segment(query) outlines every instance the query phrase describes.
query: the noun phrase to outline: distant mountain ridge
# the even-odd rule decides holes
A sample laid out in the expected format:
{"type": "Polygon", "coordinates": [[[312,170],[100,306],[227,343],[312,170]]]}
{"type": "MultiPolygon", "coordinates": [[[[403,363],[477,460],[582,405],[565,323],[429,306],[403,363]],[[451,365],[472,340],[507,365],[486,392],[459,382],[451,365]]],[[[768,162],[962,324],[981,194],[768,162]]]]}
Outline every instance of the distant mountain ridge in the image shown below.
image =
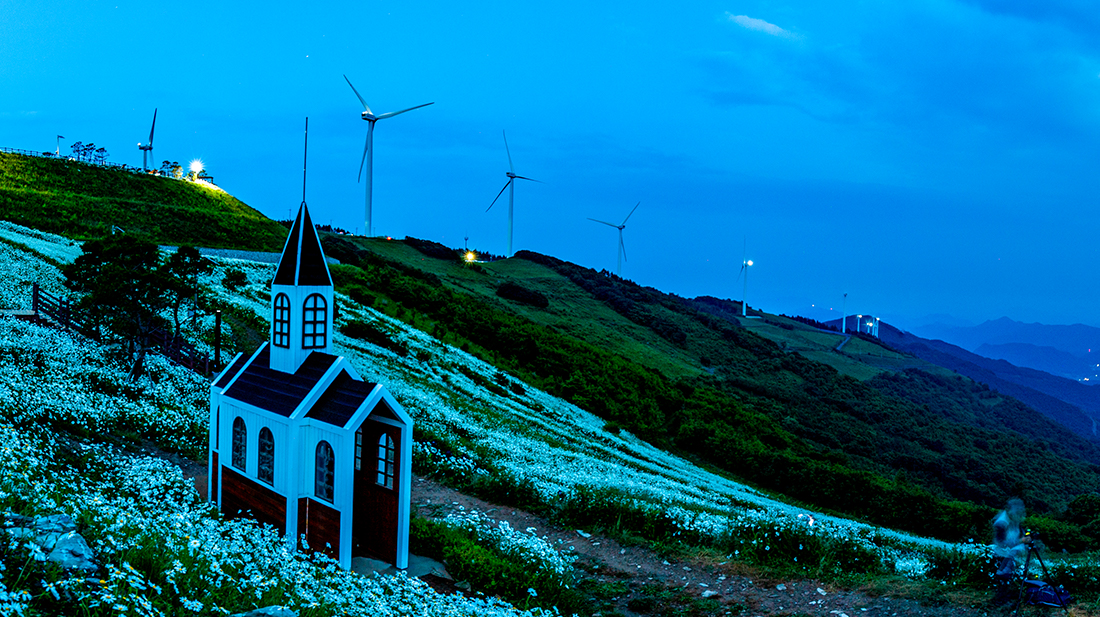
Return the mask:
{"type": "Polygon", "coordinates": [[[1095,374],[1095,363],[1087,356],[1077,356],[1053,347],[1035,345],[1027,343],[1008,343],[998,344],[982,343],[974,352],[990,359],[1004,360],[1018,366],[1031,368],[1076,381],[1095,374]]]}
{"type": "Polygon", "coordinates": [[[990,358],[1008,360],[1018,366],[1023,366],[1074,379],[1082,379],[1096,374],[1096,364],[1100,362],[1100,328],[1083,324],[1057,325],[1018,322],[1006,317],[971,326],[962,327],[933,324],[914,327],[909,331],[924,339],[938,339],[990,358]]]}

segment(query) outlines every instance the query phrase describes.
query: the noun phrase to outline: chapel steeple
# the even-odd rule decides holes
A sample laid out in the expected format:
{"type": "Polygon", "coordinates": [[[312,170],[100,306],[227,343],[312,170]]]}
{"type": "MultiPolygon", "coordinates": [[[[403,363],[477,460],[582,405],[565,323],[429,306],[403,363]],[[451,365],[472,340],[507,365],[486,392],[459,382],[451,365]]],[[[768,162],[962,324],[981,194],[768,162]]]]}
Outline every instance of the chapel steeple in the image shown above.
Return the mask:
{"type": "Polygon", "coordinates": [[[319,239],[304,200],[293,223],[272,283],[271,296],[270,369],[294,373],[312,351],[331,353],[333,297],[333,284],[319,239]]]}

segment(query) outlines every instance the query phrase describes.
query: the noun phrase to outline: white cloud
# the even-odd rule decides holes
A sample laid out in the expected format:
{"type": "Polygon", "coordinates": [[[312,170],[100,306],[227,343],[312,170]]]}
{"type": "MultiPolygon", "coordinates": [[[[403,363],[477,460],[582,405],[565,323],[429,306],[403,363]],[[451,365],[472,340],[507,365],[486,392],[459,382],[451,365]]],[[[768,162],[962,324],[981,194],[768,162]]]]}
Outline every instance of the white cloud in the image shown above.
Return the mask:
{"type": "Polygon", "coordinates": [[[728,12],[726,13],[729,20],[745,28],[762,32],[774,36],[795,39],[800,38],[791,32],[761,19],[750,17],[746,15],[734,15],[728,12]]]}

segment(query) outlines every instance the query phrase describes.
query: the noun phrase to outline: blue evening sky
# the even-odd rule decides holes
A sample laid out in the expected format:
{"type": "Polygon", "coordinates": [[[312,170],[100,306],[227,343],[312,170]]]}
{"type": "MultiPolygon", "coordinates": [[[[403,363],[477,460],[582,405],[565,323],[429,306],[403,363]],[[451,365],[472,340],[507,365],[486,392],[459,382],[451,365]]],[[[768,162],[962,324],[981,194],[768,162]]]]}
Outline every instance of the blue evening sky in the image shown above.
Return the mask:
{"type": "Polygon", "coordinates": [[[156,161],[202,159],[219,185],[270,217],[283,218],[301,202],[302,125],[310,118],[309,205],[316,221],[363,232],[364,186],[356,181],[367,126],[345,73],[377,114],[433,101],[434,105],[379,122],[374,139],[374,226],[377,234],[417,237],[504,254],[508,204],[484,210],[506,181],[505,129],[517,172],[545,183],[521,182],[516,189],[515,245],[599,269],[615,270],[616,231],[586,218],[618,222],[640,201],[625,230],[624,277],[671,293],[741,299],[738,275],[745,245],[750,259],[749,303],[764,310],[826,318],[847,291],[851,312],[874,313],[903,327],[935,312],[975,321],[1007,316],[1022,321],[1100,324],[1100,294],[1093,280],[1100,215],[1097,208],[1100,120],[1100,5],[1079,0],[859,2],[507,3],[499,2],[189,3],[0,0],[0,146],[53,151],[57,135],[106,147],[110,160],[139,166],[154,108],[159,108],[153,154],[156,161]]]}

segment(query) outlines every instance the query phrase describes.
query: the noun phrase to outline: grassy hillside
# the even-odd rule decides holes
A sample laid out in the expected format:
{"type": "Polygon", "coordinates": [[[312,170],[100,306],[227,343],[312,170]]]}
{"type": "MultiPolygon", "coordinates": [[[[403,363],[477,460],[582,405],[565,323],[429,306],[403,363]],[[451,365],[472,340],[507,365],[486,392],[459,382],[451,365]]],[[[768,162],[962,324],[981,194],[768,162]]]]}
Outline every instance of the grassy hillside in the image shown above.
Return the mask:
{"type": "MultiPolygon", "coordinates": [[[[728,306],[705,312],[694,303],[529,252],[488,264],[463,265],[449,249],[418,241],[405,242],[326,236],[326,252],[346,264],[335,271],[338,288],[445,341],[465,348],[529,383],[560,396],[660,446],[702,460],[770,489],[821,507],[940,537],[964,537],[987,524],[988,509],[950,504],[954,498],[992,507],[1013,492],[1022,492],[1038,510],[1058,511],[1074,496],[1097,488],[1096,447],[1029,409],[969,382],[960,388],[945,371],[864,340],[852,339],[853,352],[840,362],[855,367],[860,357],[928,370],[906,372],[907,380],[864,383],[757,335],[721,314],[728,306]],[[961,397],[970,410],[994,410],[988,414],[946,414],[937,400],[961,397]],[[528,291],[528,302],[502,298],[499,291],[507,285],[528,291]],[[855,494],[876,494],[881,498],[868,502],[850,499],[855,494]],[[1065,481],[1050,484],[1051,474],[1065,481]],[[914,510],[928,514],[914,520],[914,510]]],[[[768,315],[760,321],[792,335],[803,327],[807,338],[819,335],[800,323],[768,315]]],[[[867,375],[895,375],[871,364],[867,375]]]]}
{"type": "Polygon", "coordinates": [[[280,250],[285,240],[285,229],[225,192],[192,182],[126,172],[81,162],[0,153],[0,211],[4,219],[33,228],[81,239],[101,237],[116,226],[131,232],[143,233],[165,244],[201,244],[205,246],[274,251],[280,250]]]}
{"type": "MultiPolygon", "coordinates": [[[[858,402],[863,396],[918,414],[909,426],[890,428],[905,418],[871,417],[868,424],[898,438],[941,416],[930,451],[944,454],[941,470],[959,474],[963,464],[987,464],[951,459],[955,441],[969,439],[999,398],[971,393],[970,382],[920,372],[880,373],[865,384],[668,296],[656,307],[641,301],[654,291],[629,286],[599,298],[584,280],[541,257],[470,267],[426,254],[438,251],[421,243],[330,237],[325,246],[346,261],[333,271],[343,290],[333,343],[370,381],[386,384],[417,422],[414,469],[501,505],[529,507],[567,530],[600,530],[688,555],[717,555],[738,567],[760,567],[773,578],[906,577],[944,587],[989,585],[989,551],[975,542],[949,545],[829,516],[804,503],[831,496],[806,493],[801,504],[770,496],[734,478],[758,473],[757,487],[773,476],[807,492],[810,481],[841,498],[840,508],[874,519],[926,524],[936,536],[984,537],[992,510],[939,499],[905,479],[859,471],[844,453],[795,433],[783,414],[832,413],[828,419],[844,424],[864,413],[887,413],[858,402]],[[584,340],[604,329],[657,337],[680,352],[666,363],[677,379],[584,340]],[[532,316],[559,310],[539,285],[560,288],[576,317],[602,307],[600,328],[575,325],[569,335],[534,323],[532,316]],[[653,432],[653,442],[689,456],[677,457],[624,431],[626,421],[653,432]],[[596,407],[601,418],[539,389],[540,382],[596,407]],[[941,401],[923,414],[904,398],[926,390],[941,401]],[[692,450],[691,437],[701,437],[720,457],[692,450]],[[880,502],[897,511],[858,511],[863,501],[880,502]],[[886,379],[899,394],[887,395],[869,384],[886,379]],[[714,356],[692,362],[704,342],[714,356]],[[650,311],[665,321],[649,323],[642,313],[650,311]],[[725,343],[701,340],[711,330],[725,343]],[[823,408],[810,408],[806,397],[820,399],[823,408]]],[[[282,550],[275,536],[241,521],[224,521],[202,505],[173,465],[125,451],[145,441],[200,457],[205,431],[202,385],[160,362],[143,381],[130,384],[107,348],[65,340],[63,333],[0,319],[0,502],[18,514],[63,512],[73,516],[103,559],[105,584],[84,577],[63,579],[33,564],[22,548],[9,546],[1,581],[32,614],[112,614],[110,602],[149,603],[168,615],[222,614],[270,602],[290,603],[304,614],[516,614],[495,602],[438,597],[410,578],[355,578],[282,550]]],[[[241,318],[228,327],[263,330],[273,266],[230,262],[202,280],[216,305],[241,318]],[[223,283],[228,270],[240,268],[245,282],[231,291],[223,283]]],[[[27,250],[0,242],[0,265],[19,276],[0,290],[0,306],[25,306],[28,281],[58,276],[56,268],[36,255],[71,255],[72,246],[31,235],[27,250]]],[[[1080,595],[1100,593],[1100,568],[1088,557],[1067,558],[1051,551],[1053,573],[1080,595]]],[[[448,567],[499,565],[491,541],[450,554],[448,567]]],[[[1072,542],[1079,527],[1029,516],[1052,545],[1072,542]]],[[[526,602],[554,598],[551,589],[508,582],[503,591],[526,602]]],[[[1057,476],[1066,460],[1027,445],[1027,452],[1057,476]]],[[[206,315],[188,333],[200,343],[211,339],[213,318],[206,315]]],[[[1009,450],[1021,444],[1006,430],[995,431],[987,445],[1009,450]]],[[[438,543],[441,535],[420,525],[420,542],[438,543]]],[[[533,544],[543,557],[557,555],[557,547],[533,544]]],[[[630,345],[621,333],[606,344],[630,345]]],[[[512,571],[534,569],[515,560],[512,571]]]]}
{"type": "MultiPolygon", "coordinates": [[[[206,381],[152,355],[144,378],[133,382],[107,345],[74,339],[64,332],[3,318],[0,325],[0,504],[9,517],[66,514],[93,548],[99,571],[68,574],[34,559],[33,537],[12,536],[0,552],[0,586],[6,615],[225,615],[273,604],[286,605],[304,617],[391,614],[497,616],[552,614],[516,609],[557,606],[566,614],[595,614],[599,599],[630,593],[627,581],[604,582],[608,570],[575,568],[571,547],[545,540],[545,529],[508,527],[501,511],[413,521],[412,543],[420,551],[441,553],[449,570],[470,583],[472,597],[436,594],[419,580],[404,576],[362,577],[340,570],[324,557],[286,549],[283,538],[246,520],[226,520],[199,499],[192,485],[156,447],[203,459],[207,434],[206,381]]],[[[525,504],[571,537],[585,529],[662,547],[664,557],[700,568],[699,558],[728,565],[727,573],[762,572],[786,580],[812,578],[816,587],[851,576],[921,583],[931,590],[986,585],[987,548],[971,544],[949,545],[837,519],[772,499],[719,473],[713,473],[625,434],[606,431],[604,422],[562,400],[502,375],[497,368],[342,296],[334,344],[370,380],[385,384],[417,422],[413,468],[500,504],[525,504]],[[360,323],[380,345],[341,333],[360,323]]],[[[61,275],[40,253],[72,259],[70,242],[3,224],[0,266],[22,284],[0,286],[0,307],[24,305],[27,275],[58,288],[61,275]]],[[[200,280],[220,307],[262,320],[273,266],[229,261],[200,280]],[[241,269],[245,281],[231,291],[223,283],[229,269],[241,269]]],[[[700,589],[684,587],[677,585],[629,605],[629,614],[717,616],[742,613],[737,581],[711,580],[725,592],[720,599],[699,599],[700,589]],[[673,590],[687,601],[662,611],[673,590]]],[[[1089,562],[1058,557],[1051,565],[1077,593],[1094,593],[1097,568],[1089,562]]],[[[190,326],[189,336],[204,340],[211,332],[213,317],[205,315],[190,326]]]]}
{"type": "MultiPolygon", "coordinates": [[[[750,321],[739,318],[739,304],[708,298],[686,300],[546,256],[522,252],[514,258],[485,264],[463,264],[452,249],[426,242],[325,236],[325,251],[345,264],[333,269],[340,290],[447,343],[464,348],[503,371],[497,381],[478,382],[479,387],[504,390],[517,378],[603,417],[611,434],[624,429],[654,444],[808,504],[882,524],[951,539],[968,537],[985,526],[991,509],[1012,494],[1023,494],[1035,509],[1057,515],[1076,495],[1100,490],[1098,448],[1012,400],[976,386],[945,379],[946,371],[856,336],[835,352],[843,338],[797,321],[758,313],[750,321]],[[878,494],[879,500],[852,500],[860,494],[878,494]]],[[[232,198],[192,184],[60,161],[15,157],[5,162],[2,215],[19,221],[39,211],[26,204],[36,199],[76,204],[81,215],[57,217],[48,227],[78,237],[110,225],[104,214],[116,213],[158,241],[226,245],[225,229],[240,225],[245,248],[278,248],[285,232],[232,198]],[[176,229],[161,219],[183,213],[233,223],[176,229]],[[111,209],[94,207],[106,199],[111,209]]],[[[350,335],[379,341],[366,325],[351,325],[350,335]]],[[[1064,541],[1080,545],[1087,540],[1068,531],[1064,541]]]]}

